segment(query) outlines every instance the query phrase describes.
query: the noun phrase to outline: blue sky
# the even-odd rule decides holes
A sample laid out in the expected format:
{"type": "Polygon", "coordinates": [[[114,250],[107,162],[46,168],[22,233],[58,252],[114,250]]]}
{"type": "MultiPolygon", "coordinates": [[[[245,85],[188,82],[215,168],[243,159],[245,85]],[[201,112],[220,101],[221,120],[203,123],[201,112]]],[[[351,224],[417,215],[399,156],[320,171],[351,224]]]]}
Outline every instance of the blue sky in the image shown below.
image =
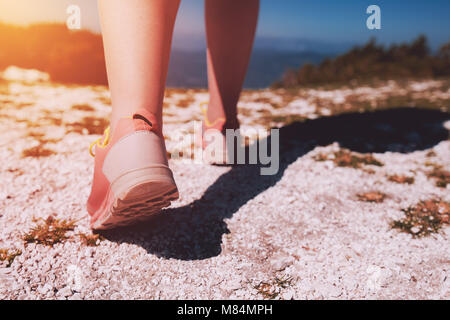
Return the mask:
{"type": "Polygon", "coordinates": [[[434,42],[450,41],[450,1],[446,0],[373,0],[369,1],[363,0],[288,0],[280,1],[262,0],[260,34],[273,34],[279,36],[285,34],[294,37],[301,37],[325,40],[348,41],[364,41],[374,35],[387,42],[405,40],[413,38],[422,33],[426,33],[434,42]],[[371,31],[367,29],[365,23],[367,18],[366,9],[370,4],[376,4],[381,7],[382,21],[382,31],[371,31]]]}
{"type": "MultiPolygon", "coordinates": [[[[258,30],[258,36],[262,37],[285,38],[296,38],[337,43],[360,43],[368,41],[374,35],[380,42],[389,44],[395,42],[410,41],[422,33],[427,35],[433,48],[450,41],[450,0],[444,0],[314,0],[261,0],[261,9],[258,30]],[[366,26],[367,15],[366,10],[370,4],[375,4],[381,7],[382,30],[368,30],[366,26]]],[[[202,16],[203,10],[203,1],[197,0],[183,0],[176,29],[177,33],[198,34],[203,34],[204,28],[202,16]]]]}
{"type": "MultiPolygon", "coordinates": [[[[296,38],[338,43],[363,43],[373,36],[385,43],[408,41],[423,33],[429,37],[431,45],[435,48],[443,43],[450,41],[450,0],[444,0],[306,0],[261,0],[261,13],[258,33],[258,37],[287,38],[296,38]],[[366,8],[372,4],[376,4],[381,7],[382,17],[382,30],[370,31],[366,28],[366,8]]],[[[0,20],[7,20],[13,17],[16,22],[22,17],[21,23],[27,23],[39,21],[64,21],[66,17],[65,8],[70,4],[80,4],[82,11],[82,26],[99,32],[96,0],[0,0],[0,20]]],[[[182,0],[181,6],[176,27],[176,33],[179,38],[185,35],[201,36],[204,32],[203,7],[203,0],[182,0]]]]}

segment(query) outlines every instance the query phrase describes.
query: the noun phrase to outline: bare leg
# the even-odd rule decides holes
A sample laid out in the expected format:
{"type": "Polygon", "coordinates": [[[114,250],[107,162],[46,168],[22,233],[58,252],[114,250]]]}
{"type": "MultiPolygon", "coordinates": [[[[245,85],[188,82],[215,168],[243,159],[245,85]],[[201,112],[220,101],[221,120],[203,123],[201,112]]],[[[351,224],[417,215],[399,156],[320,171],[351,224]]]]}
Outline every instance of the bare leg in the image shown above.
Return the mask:
{"type": "Polygon", "coordinates": [[[112,99],[113,108],[111,122],[112,130],[120,118],[130,115],[139,109],[143,108],[155,114],[162,125],[162,107],[174,24],[180,0],[99,0],[99,6],[109,83],[112,99]]]}
{"type": "Polygon", "coordinates": [[[208,80],[210,95],[210,100],[208,110],[208,117],[211,121],[224,116],[227,120],[226,127],[230,128],[237,126],[237,105],[242,88],[250,57],[258,18],[259,6],[259,0],[244,0],[240,1],[220,0],[206,0],[205,6],[206,26],[208,50],[207,49],[208,80]]]}

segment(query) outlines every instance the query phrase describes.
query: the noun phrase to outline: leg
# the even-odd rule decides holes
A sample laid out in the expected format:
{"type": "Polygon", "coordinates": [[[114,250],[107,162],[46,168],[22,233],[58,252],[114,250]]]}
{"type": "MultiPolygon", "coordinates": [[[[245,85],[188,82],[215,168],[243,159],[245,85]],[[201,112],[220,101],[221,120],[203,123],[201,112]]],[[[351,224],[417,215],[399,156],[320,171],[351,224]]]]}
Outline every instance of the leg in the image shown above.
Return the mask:
{"type": "Polygon", "coordinates": [[[113,111],[112,110],[111,126],[113,130],[119,119],[143,108],[155,114],[160,123],[162,123],[162,107],[174,24],[180,0],[99,0],[99,7],[105,51],[109,85],[111,91],[113,111]]]}
{"type": "Polygon", "coordinates": [[[104,136],[92,144],[90,150],[95,159],[94,164],[94,174],[91,192],[87,202],[87,209],[91,217],[91,227],[95,229],[107,229],[134,223],[153,215],[178,197],[177,187],[167,161],[167,154],[160,128],[162,117],[162,105],[174,22],[179,4],[179,0],[99,0],[99,4],[105,49],[105,54],[113,107],[111,123],[112,134],[106,129],[104,136]]]}
{"type": "Polygon", "coordinates": [[[210,95],[210,100],[208,110],[208,117],[211,121],[224,116],[227,120],[226,127],[230,128],[237,126],[237,105],[242,88],[252,50],[259,9],[259,0],[232,1],[228,0],[206,0],[205,4],[206,26],[208,50],[207,49],[208,80],[210,95]]]}

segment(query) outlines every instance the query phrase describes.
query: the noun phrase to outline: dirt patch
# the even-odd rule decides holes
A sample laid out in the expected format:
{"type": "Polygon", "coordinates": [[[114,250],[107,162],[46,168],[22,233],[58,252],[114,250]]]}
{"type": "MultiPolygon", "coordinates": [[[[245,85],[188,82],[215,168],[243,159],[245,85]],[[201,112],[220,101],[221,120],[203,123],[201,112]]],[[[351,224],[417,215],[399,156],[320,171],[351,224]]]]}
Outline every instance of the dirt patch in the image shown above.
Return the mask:
{"type": "Polygon", "coordinates": [[[386,199],[387,195],[381,192],[377,191],[374,191],[365,193],[359,194],[357,194],[357,196],[360,201],[377,203],[381,203],[386,199]]]}
{"type": "Polygon", "coordinates": [[[95,107],[94,109],[92,106],[85,104],[81,104],[77,105],[74,105],[70,108],[73,110],[82,111],[92,112],[90,111],[95,111],[95,107]]]}
{"type": "Polygon", "coordinates": [[[104,131],[109,124],[109,123],[106,119],[98,117],[93,117],[89,116],[87,117],[83,117],[81,121],[77,122],[69,123],[66,125],[68,133],[73,132],[80,134],[99,135],[103,134],[104,131]]]}
{"type": "Polygon", "coordinates": [[[31,131],[27,133],[27,136],[33,138],[37,141],[42,145],[44,145],[48,143],[56,143],[61,141],[62,139],[49,138],[45,138],[45,134],[41,132],[40,132],[31,131]]]}
{"type": "Polygon", "coordinates": [[[56,152],[50,149],[45,148],[45,145],[43,144],[38,144],[40,145],[30,148],[26,149],[22,151],[22,157],[31,157],[35,158],[48,157],[52,155],[56,154],[56,152]]]}
{"type": "Polygon", "coordinates": [[[408,185],[414,184],[415,180],[415,178],[402,175],[392,175],[387,177],[389,181],[401,184],[410,184],[408,185]]]}
{"type": "Polygon", "coordinates": [[[439,166],[435,166],[432,171],[428,172],[427,174],[428,178],[434,179],[437,187],[444,188],[446,188],[449,183],[450,185],[450,171],[444,170],[443,167],[439,166]]]}
{"type": "Polygon", "coordinates": [[[33,103],[17,103],[15,106],[16,109],[20,109],[33,106],[33,103]]]}
{"type": "Polygon", "coordinates": [[[344,149],[328,155],[324,154],[320,154],[314,158],[317,161],[325,161],[330,160],[334,162],[337,166],[342,167],[360,168],[365,165],[383,166],[384,164],[380,161],[376,159],[373,155],[369,154],[367,155],[354,153],[348,150],[344,149]]]}
{"type": "Polygon", "coordinates": [[[17,176],[20,176],[25,173],[24,172],[22,169],[16,168],[10,168],[6,170],[6,172],[11,173],[17,176]]]}
{"type": "Polygon", "coordinates": [[[432,150],[428,152],[427,151],[426,157],[435,157],[438,155],[432,150]]]}
{"type": "Polygon", "coordinates": [[[111,106],[112,103],[110,98],[106,97],[98,97],[97,100],[98,101],[105,105],[111,106]]]}
{"type": "Polygon", "coordinates": [[[187,96],[187,97],[176,102],[176,106],[182,108],[187,108],[194,104],[195,100],[193,97],[187,96]]]}

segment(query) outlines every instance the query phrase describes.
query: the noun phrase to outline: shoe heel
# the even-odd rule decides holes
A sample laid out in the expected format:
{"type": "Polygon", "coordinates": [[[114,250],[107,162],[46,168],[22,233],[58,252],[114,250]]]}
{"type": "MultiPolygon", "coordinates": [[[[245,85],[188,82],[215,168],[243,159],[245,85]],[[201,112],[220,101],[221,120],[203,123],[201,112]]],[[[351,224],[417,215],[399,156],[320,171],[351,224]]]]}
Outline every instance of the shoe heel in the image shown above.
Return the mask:
{"type": "Polygon", "coordinates": [[[168,166],[166,148],[163,139],[151,131],[138,131],[127,136],[116,142],[107,155],[103,164],[103,172],[111,185],[111,191],[116,199],[123,202],[135,202],[143,199],[150,200],[161,196],[170,193],[166,198],[174,201],[178,196],[177,187],[172,172],[168,166]]]}
{"type": "Polygon", "coordinates": [[[142,179],[137,173],[133,174],[131,173],[139,171],[147,177],[155,176],[155,178],[173,179],[172,173],[168,166],[165,144],[162,138],[152,131],[139,131],[124,137],[114,144],[108,153],[104,161],[103,168],[103,173],[111,184],[117,184],[117,180],[123,176],[128,174],[138,180],[142,179]]]}
{"type": "Polygon", "coordinates": [[[107,214],[94,223],[94,229],[106,229],[117,226],[126,225],[142,220],[158,212],[165,207],[170,206],[170,202],[178,198],[178,190],[171,171],[168,165],[164,141],[158,135],[151,131],[138,131],[123,138],[114,144],[106,156],[103,167],[103,173],[110,182],[110,196],[106,210],[107,214]]]}

